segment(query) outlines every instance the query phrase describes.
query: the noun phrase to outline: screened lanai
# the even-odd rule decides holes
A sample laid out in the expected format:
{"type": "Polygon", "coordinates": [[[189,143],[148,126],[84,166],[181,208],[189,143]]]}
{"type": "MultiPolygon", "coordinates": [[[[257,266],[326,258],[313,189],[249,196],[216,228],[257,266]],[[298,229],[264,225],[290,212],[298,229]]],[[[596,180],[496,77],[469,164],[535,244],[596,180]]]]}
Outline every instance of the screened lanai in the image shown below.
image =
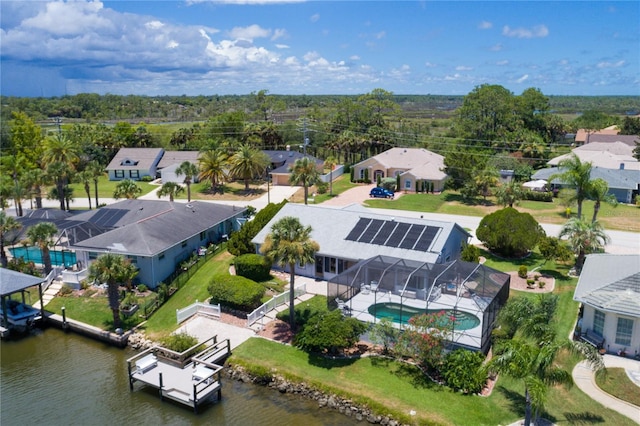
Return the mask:
{"type": "Polygon", "coordinates": [[[444,312],[451,320],[450,342],[454,345],[487,352],[489,348],[491,331],[498,312],[507,300],[509,294],[510,276],[483,265],[458,260],[442,264],[427,263],[379,255],[360,262],[328,281],[328,299],[330,308],[341,308],[344,313],[365,322],[374,323],[385,317],[392,319],[395,326],[401,329],[405,327],[411,317],[419,314],[444,312]]]}

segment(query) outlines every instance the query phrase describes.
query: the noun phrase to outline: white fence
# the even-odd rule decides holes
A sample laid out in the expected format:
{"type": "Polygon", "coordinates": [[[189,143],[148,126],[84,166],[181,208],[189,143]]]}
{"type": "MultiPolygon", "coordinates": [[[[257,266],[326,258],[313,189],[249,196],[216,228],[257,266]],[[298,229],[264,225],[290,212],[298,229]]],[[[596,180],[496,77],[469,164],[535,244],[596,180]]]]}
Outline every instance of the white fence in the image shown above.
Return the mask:
{"type": "Polygon", "coordinates": [[[88,275],[88,270],[86,268],[80,271],[66,270],[62,271],[62,278],[63,282],[73,288],[77,289],[81,289],[81,282],[86,279],[87,279],[88,275]]]}
{"type": "Polygon", "coordinates": [[[64,269],[64,267],[60,266],[54,266],[43,282],[42,289],[43,292],[47,290],[47,289],[56,278],[64,269]]]}
{"type": "Polygon", "coordinates": [[[221,311],[220,304],[215,305],[207,303],[203,303],[196,301],[196,302],[182,309],[176,309],[177,321],[178,325],[179,324],[194,315],[199,314],[210,316],[219,319],[221,315],[221,311]]]}
{"type": "MultiPolygon", "coordinates": [[[[260,319],[265,316],[265,314],[276,308],[289,302],[289,296],[290,292],[288,290],[276,296],[275,296],[267,302],[262,305],[252,312],[247,316],[247,323],[248,327],[260,319]]],[[[306,284],[304,283],[294,288],[294,294],[296,298],[306,293],[306,284]]]]}
{"type": "Polygon", "coordinates": [[[331,172],[320,176],[320,179],[322,182],[329,183],[330,179],[336,180],[334,179],[336,179],[343,174],[344,174],[344,165],[337,165],[335,169],[331,172]]]}

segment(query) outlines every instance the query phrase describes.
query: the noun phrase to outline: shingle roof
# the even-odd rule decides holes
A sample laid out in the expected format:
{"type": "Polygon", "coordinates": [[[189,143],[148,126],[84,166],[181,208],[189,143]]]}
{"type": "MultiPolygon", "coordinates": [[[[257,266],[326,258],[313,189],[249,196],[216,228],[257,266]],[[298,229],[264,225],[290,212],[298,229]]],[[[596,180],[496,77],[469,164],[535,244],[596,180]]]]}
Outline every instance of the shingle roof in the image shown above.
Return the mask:
{"type": "Polygon", "coordinates": [[[574,154],[583,162],[591,162],[594,167],[599,167],[611,169],[620,169],[622,164],[624,169],[640,170],[640,162],[630,155],[623,154],[619,154],[606,150],[600,150],[600,151],[585,149],[575,149],[570,153],[559,156],[552,159],[547,162],[548,165],[557,165],[562,161],[570,157],[574,154]]]}
{"type": "Polygon", "coordinates": [[[417,168],[430,167],[438,170],[444,167],[444,157],[428,150],[421,148],[392,148],[373,157],[378,162],[388,168],[403,168],[406,170],[417,168]]]}
{"type": "Polygon", "coordinates": [[[38,284],[44,281],[45,279],[3,268],[0,268],[0,295],[5,296],[38,284]]]}
{"type": "MultiPolygon", "coordinates": [[[[610,189],[615,189],[636,190],[640,181],[640,171],[636,170],[629,170],[609,169],[597,167],[593,167],[591,173],[591,179],[601,178],[607,182],[610,189]]],[[[549,168],[543,169],[537,171],[533,174],[532,179],[543,179],[548,181],[551,176],[557,174],[562,173],[562,170],[557,167],[553,167],[549,168]]],[[[556,184],[561,184],[562,182],[555,178],[551,183],[556,184]]]]}
{"type": "Polygon", "coordinates": [[[574,300],[587,304],[596,308],[625,315],[640,317],[640,255],[591,254],[587,256],[574,294],[574,300]]]}
{"type": "Polygon", "coordinates": [[[297,217],[303,225],[312,227],[312,239],[319,243],[320,247],[319,254],[359,260],[373,257],[380,254],[406,259],[437,263],[438,257],[452,232],[468,233],[455,223],[412,218],[388,216],[370,212],[363,208],[351,206],[340,209],[318,206],[288,203],[276,215],[256,236],[251,242],[255,244],[262,244],[274,223],[286,216],[297,217]],[[414,250],[349,240],[347,238],[361,218],[369,218],[406,224],[426,225],[439,229],[427,251],[414,250]]]}
{"type": "Polygon", "coordinates": [[[175,164],[180,165],[183,161],[189,161],[197,166],[198,163],[198,158],[200,153],[197,151],[165,151],[161,159],[158,164],[158,170],[175,164]]]}
{"type": "Polygon", "coordinates": [[[103,207],[99,210],[109,210],[116,215],[114,219],[116,228],[101,235],[79,242],[70,248],[82,250],[101,250],[108,249],[114,252],[145,256],[153,256],[201,232],[205,231],[226,220],[235,217],[244,209],[239,207],[203,202],[193,201],[187,204],[165,201],[143,200],[126,200],[122,202],[103,207]]]}
{"type": "Polygon", "coordinates": [[[158,156],[163,152],[163,148],[121,148],[116,155],[111,161],[105,170],[149,170],[158,156]],[[122,162],[128,159],[137,163],[134,165],[122,165],[122,162]]]}
{"type": "Polygon", "coordinates": [[[316,167],[320,167],[323,163],[323,161],[309,155],[295,151],[273,150],[265,150],[264,153],[269,156],[272,164],[279,164],[283,162],[285,163],[270,171],[270,173],[279,174],[283,173],[285,174],[289,174],[291,168],[297,159],[305,158],[305,156],[316,162],[316,167]]]}

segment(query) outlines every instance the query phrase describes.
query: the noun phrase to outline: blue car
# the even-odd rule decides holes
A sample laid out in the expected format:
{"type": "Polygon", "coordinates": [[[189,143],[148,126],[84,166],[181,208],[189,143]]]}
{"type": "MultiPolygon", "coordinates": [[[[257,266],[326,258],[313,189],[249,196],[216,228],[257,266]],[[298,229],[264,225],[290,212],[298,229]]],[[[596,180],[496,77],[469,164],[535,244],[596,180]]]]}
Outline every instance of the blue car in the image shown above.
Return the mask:
{"type": "Polygon", "coordinates": [[[393,192],[381,187],[374,187],[370,192],[370,197],[379,198],[394,198],[394,192],[393,192]]]}

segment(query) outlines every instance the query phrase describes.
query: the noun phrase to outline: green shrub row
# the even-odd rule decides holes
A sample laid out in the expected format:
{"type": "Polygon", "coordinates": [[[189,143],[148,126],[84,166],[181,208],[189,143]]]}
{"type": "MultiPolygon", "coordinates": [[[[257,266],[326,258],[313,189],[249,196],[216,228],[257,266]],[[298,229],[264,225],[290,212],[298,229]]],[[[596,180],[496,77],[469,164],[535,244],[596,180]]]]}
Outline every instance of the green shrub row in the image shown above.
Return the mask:
{"type": "Polygon", "coordinates": [[[271,264],[265,257],[257,254],[244,254],[234,259],[234,266],[237,275],[259,282],[268,280],[270,277],[271,264]]]}
{"type": "Polygon", "coordinates": [[[546,192],[528,190],[523,192],[523,199],[525,200],[545,202],[553,202],[553,192],[550,191],[546,192]]]}
{"type": "Polygon", "coordinates": [[[236,256],[251,253],[255,253],[255,247],[250,241],[259,233],[287,202],[285,199],[282,202],[277,204],[271,203],[257,213],[253,219],[247,222],[241,227],[239,231],[232,233],[227,245],[227,250],[232,254],[236,256]]]}
{"type": "Polygon", "coordinates": [[[241,276],[221,274],[212,277],[209,284],[208,289],[211,298],[210,302],[213,304],[219,304],[232,309],[249,312],[258,307],[261,303],[261,299],[265,290],[263,286],[251,280],[241,276]]]}

